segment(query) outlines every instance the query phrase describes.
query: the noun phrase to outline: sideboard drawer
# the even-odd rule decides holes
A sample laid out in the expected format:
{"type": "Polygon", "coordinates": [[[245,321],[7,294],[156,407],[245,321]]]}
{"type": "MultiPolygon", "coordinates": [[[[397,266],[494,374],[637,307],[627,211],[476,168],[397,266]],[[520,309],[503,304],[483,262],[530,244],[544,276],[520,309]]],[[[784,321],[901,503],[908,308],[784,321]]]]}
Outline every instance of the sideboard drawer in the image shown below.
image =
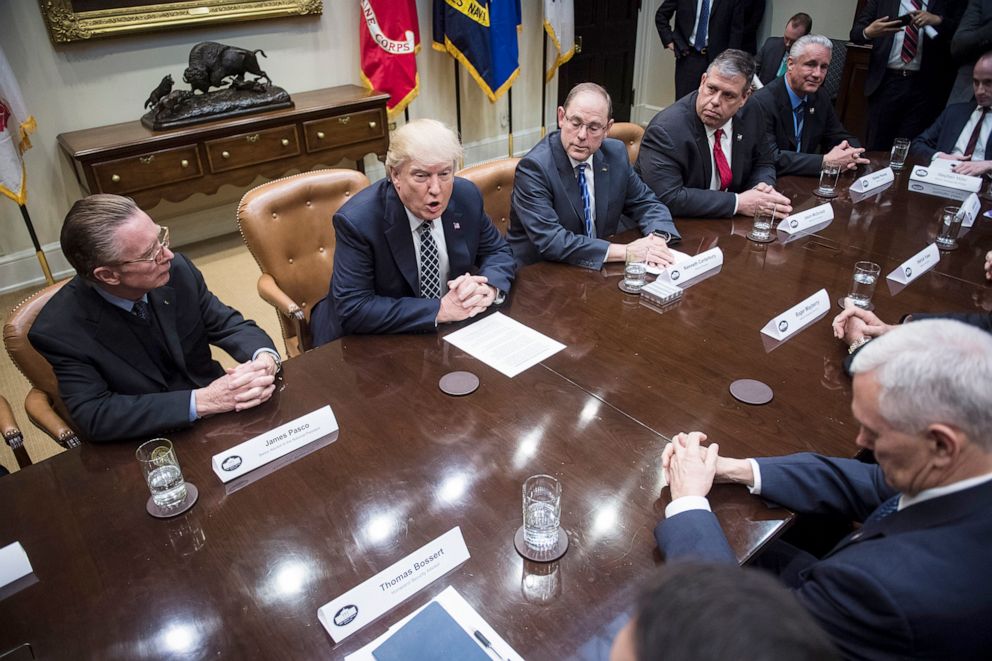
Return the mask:
{"type": "Polygon", "coordinates": [[[385,133],[384,113],[380,109],[371,110],[304,122],[305,142],[307,151],[312,153],[349,144],[382,137],[385,133]]]}
{"type": "Polygon", "coordinates": [[[196,145],[187,145],[105,162],[93,165],[93,170],[100,193],[125,194],[158,186],[164,181],[180,181],[201,177],[203,173],[196,145]]]}
{"type": "Polygon", "coordinates": [[[207,141],[205,143],[210,170],[215,173],[227,171],[251,165],[295,156],[301,153],[296,129],[294,125],[288,125],[207,141]]]}

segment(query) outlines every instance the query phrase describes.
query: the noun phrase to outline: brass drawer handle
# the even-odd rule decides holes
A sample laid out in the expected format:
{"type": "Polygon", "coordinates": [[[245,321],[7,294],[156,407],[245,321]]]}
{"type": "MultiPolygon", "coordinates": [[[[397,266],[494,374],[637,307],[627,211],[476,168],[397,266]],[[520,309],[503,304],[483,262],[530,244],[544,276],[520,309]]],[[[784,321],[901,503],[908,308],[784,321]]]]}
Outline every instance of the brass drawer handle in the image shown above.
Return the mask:
{"type": "Polygon", "coordinates": [[[348,124],[350,121],[350,116],[343,116],[345,117],[340,117],[338,118],[338,122],[342,124],[348,124]]]}
{"type": "Polygon", "coordinates": [[[324,139],[325,135],[326,134],[322,131],[318,131],[316,135],[318,139],[324,139]]]}
{"type": "Polygon", "coordinates": [[[377,123],[375,121],[371,121],[368,123],[370,129],[374,129],[377,127],[377,123]]]}
{"type": "Polygon", "coordinates": [[[284,137],[281,141],[282,146],[285,147],[289,146],[290,142],[289,139],[285,138],[284,137]]]}
{"type": "Polygon", "coordinates": [[[230,153],[227,151],[223,151],[221,155],[223,159],[229,159],[230,157],[230,153]]]}
{"type": "Polygon", "coordinates": [[[180,164],[182,168],[188,168],[189,166],[189,161],[186,159],[182,159],[180,164]]]}
{"type": "Polygon", "coordinates": [[[254,135],[250,135],[246,136],[246,140],[247,142],[252,144],[256,143],[259,139],[259,134],[252,134],[254,135]]]}
{"type": "Polygon", "coordinates": [[[143,156],[139,157],[139,161],[144,165],[148,165],[149,164],[153,161],[155,157],[153,153],[152,155],[143,156]]]}
{"type": "Polygon", "coordinates": [[[111,178],[111,181],[115,183],[119,183],[121,181],[121,177],[117,174],[113,174],[111,178]]]}

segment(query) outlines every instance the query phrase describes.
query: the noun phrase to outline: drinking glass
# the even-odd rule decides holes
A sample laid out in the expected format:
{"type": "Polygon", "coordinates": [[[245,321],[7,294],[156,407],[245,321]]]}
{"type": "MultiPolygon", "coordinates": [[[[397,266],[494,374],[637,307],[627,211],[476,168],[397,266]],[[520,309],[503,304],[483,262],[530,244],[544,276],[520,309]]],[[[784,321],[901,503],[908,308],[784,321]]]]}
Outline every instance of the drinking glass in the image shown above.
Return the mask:
{"type": "Polygon", "coordinates": [[[904,167],[910,145],[910,140],[903,138],[897,138],[893,144],[890,156],[890,167],[895,171],[899,171],[904,167]]]}
{"type": "Polygon", "coordinates": [[[553,549],[557,544],[560,521],[561,497],[561,485],[555,478],[543,474],[529,477],[524,483],[522,491],[523,500],[524,542],[529,549],[539,552],[553,549]]]}
{"type": "Polygon", "coordinates": [[[761,205],[755,211],[752,229],[747,236],[748,239],[759,242],[768,242],[772,240],[771,232],[775,217],[777,205],[761,205]]]}
{"type": "Polygon", "coordinates": [[[836,189],[841,169],[839,165],[824,163],[821,169],[819,184],[818,188],[814,190],[814,195],[821,197],[831,198],[837,196],[836,189]]]}
{"type": "Polygon", "coordinates": [[[958,248],[957,238],[963,222],[964,215],[959,207],[953,206],[948,206],[943,208],[941,215],[941,222],[936,239],[936,243],[939,249],[946,250],[952,250],[958,248]]]}
{"type": "Polygon", "coordinates": [[[187,489],[180,467],[177,460],[172,442],[163,438],[156,438],[140,445],[136,451],[136,457],[141,467],[153,499],[155,505],[167,509],[176,507],[186,499],[187,489]]]}
{"type": "Polygon", "coordinates": [[[647,246],[627,246],[626,253],[624,276],[624,284],[626,288],[632,291],[638,291],[646,284],[647,264],[647,246]]]}
{"type": "Polygon", "coordinates": [[[880,265],[867,261],[860,261],[855,264],[850,290],[848,297],[853,304],[861,308],[869,308],[880,272],[880,265]]]}

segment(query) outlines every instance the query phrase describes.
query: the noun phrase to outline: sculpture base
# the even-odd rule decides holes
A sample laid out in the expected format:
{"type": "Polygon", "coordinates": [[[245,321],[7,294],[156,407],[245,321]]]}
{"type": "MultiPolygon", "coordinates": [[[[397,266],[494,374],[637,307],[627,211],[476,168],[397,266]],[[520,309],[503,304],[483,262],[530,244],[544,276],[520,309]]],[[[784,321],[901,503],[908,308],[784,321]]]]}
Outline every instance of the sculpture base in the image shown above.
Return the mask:
{"type": "Polygon", "coordinates": [[[250,114],[291,107],[295,106],[288,93],[280,87],[260,85],[256,88],[242,89],[227,88],[198,95],[188,91],[173,92],[162,100],[158,107],[145,114],[141,119],[142,125],[151,130],[157,131],[166,130],[250,114]]]}

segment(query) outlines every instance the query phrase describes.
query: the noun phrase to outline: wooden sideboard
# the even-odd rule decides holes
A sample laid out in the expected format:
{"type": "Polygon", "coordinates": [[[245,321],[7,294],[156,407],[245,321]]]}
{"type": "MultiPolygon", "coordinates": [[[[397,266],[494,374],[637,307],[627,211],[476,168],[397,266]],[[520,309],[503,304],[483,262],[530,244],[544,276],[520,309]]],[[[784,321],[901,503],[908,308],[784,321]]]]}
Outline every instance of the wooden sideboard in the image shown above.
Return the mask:
{"type": "Polygon", "coordinates": [[[245,187],[259,176],[273,179],[294,171],[305,171],[320,166],[334,166],[343,159],[355,160],[357,169],[364,171],[362,158],[371,152],[384,162],[389,142],[386,108],[387,95],[349,85],[293,94],[294,107],[244,116],[165,131],[151,131],[136,121],[59,134],[58,144],[71,161],[79,183],[87,193],[112,193],[129,196],[146,209],[164,199],[177,203],[195,193],[214,194],[223,183],[245,187]]]}

